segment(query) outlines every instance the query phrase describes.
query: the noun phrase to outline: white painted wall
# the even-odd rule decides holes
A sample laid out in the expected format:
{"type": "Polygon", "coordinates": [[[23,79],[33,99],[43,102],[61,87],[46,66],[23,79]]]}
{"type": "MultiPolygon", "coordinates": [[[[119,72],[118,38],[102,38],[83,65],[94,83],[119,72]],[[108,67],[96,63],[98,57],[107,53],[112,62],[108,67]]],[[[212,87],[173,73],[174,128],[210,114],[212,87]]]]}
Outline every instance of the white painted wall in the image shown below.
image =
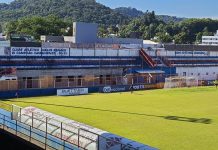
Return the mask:
{"type": "Polygon", "coordinates": [[[131,56],[129,54],[129,50],[119,50],[119,54],[117,55],[122,56],[131,56]]]}
{"type": "Polygon", "coordinates": [[[95,50],[95,56],[107,56],[107,50],[95,50]]]}
{"type": "Polygon", "coordinates": [[[130,50],[129,53],[130,56],[139,56],[139,50],[130,50]]]}
{"type": "Polygon", "coordinates": [[[5,51],[4,47],[0,47],[0,56],[4,56],[5,55],[5,51]]]}
{"type": "Polygon", "coordinates": [[[149,50],[145,51],[149,56],[156,56],[156,51],[152,50],[153,51],[147,51],[149,50]]]}
{"type": "Polygon", "coordinates": [[[193,76],[198,77],[199,80],[216,80],[218,77],[218,67],[177,67],[176,70],[176,74],[177,72],[178,76],[183,76],[184,71],[186,74],[186,76],[193,76]]]}
{"type": "Polygon", "coordinates": [[[95,56],[95,51],[93,50],[83,50],[83,56],[95,56]]]}
{"type": "Polygon", "coordinates": [[[10,41],[0,41],[0,47],[10,47],[10,41]]]}
{"type": "Polygon", "coordinates": [[[107,56],[118,56],[118,50],[107,50],[107,56]]]}
{"type": "Polygon", "coordinates": [[[82,56],[83,52],[82,49],[70,49],[70,56],[82,56]]]}

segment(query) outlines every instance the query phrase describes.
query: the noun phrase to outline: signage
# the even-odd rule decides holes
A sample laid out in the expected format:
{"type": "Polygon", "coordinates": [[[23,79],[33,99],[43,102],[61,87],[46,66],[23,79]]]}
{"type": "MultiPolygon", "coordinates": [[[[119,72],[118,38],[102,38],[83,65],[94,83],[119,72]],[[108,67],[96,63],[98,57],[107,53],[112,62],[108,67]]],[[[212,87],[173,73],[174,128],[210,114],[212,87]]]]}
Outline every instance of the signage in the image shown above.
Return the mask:
{"type": "Polygon", "coordinates": [[[11,47],[11,56],[41,56],[41,48],[39,47],[11,47]]]}
{"type": "Polygon", "coordinates": [[[145,85],[133,85],[133,88],[134,90],[138,90],[145,89],[145,85]]]}
{"type": "Polygon", "coordinates": [[[41,50],[42,56],[69,56],[69,48],[42,48],[42,52],[41,50]]]}
{"type": "Polygon", "coordinates": [[[144,84],[139,84],[137,85],[131,85],[115,86],[106,86],[102,88],[99,89],[100,92],[105,93],[110,93],[119,92],[123,92],[133,90],[138,91],[136,90],[141,90],[154,88],[154,85],[152,84],[146,84],[148,85],[144,84]]]}
{"type": "Polygon", "coordinates": [[[11,47],[11,56],[69,56],[69,48],[49,48],[33,47],[11,47]]]}
{"type": "Polygon", "coordinates": [[[209,56],[209,52],[207,51],[175,51],[175,55],[178,56],[209,56]]]}
{"type": "Polygon", "coordinates": [[[88,94],[88,88],[76,88],[72,89],[58,89],[57,91],[57,95],[60,96],[68,96],[77,95],[81,95],[88,94]]]}
{"type": "Polygon", "coordinates": [[[121,86],[123,87],[119,86],[115,87],[107,86],[105,87],[103,87],[102,92],[105,93],[119,92],[123,92],[127,90],[125,86],[121,86]]]}

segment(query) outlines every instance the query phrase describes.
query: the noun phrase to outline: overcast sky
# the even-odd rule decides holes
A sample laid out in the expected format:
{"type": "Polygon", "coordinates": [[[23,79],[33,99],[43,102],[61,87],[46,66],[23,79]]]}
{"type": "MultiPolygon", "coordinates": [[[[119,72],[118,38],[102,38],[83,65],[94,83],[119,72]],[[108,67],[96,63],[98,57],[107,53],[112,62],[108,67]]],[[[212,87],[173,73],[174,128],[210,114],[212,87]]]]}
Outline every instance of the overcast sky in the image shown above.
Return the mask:
{"type": "MultiPolygon", "coordinates": [[[[188,18],[195,17],[201,18],[205,17],[214,18],[218,19],[218,0],[96,0],[96,1],[101,3],[112,8],[120,7],[122,6],[129,7],[133,7],[144,11],[148,10],[152,11],[153,10],[158,14],[162,14],[175,16],[184,17],[190,17],[188,18]]],[[[0,0],[0,2],[10,3],[13,0],[0,0]]]]}

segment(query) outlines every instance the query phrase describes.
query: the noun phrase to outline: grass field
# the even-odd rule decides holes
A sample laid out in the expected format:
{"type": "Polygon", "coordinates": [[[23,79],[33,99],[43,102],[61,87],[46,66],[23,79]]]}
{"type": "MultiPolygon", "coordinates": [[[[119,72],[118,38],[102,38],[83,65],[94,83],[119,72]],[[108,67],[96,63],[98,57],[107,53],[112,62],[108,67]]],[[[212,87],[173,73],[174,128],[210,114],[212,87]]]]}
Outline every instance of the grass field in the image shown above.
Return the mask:
{"type": "Polygon", "coordinates": [[[94,94],[82,96],[62,97],[53,96],[47,97],[22,98],[18,99],[12,99],[5,102],[22,106],[33,106],[79,121],[110,132],[138,141],[163,150],[218,150],[218,88],[217,90],[213,87],[203,87],[201,88],[186,88],[182,89],[160,90],[139,91],[134,93],[94,94]],[[167,117],[169,116],[177,116],[175,117],[167,117]],[[204,119],[198,120],[201,118],[206,118],[204,119]]]}

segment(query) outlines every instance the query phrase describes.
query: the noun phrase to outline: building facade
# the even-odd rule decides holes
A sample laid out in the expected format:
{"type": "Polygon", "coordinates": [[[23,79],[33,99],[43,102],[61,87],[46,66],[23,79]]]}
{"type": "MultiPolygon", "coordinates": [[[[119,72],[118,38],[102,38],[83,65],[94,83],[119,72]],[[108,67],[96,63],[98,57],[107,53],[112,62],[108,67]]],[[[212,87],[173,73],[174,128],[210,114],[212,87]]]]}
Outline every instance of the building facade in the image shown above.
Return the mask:
{"type": "Polygon", "coordinates": [[[216,33],[214,36],[203,36],[202,39],[202,44],[205,45],[218,45],[218,29],[216,33]]]}

